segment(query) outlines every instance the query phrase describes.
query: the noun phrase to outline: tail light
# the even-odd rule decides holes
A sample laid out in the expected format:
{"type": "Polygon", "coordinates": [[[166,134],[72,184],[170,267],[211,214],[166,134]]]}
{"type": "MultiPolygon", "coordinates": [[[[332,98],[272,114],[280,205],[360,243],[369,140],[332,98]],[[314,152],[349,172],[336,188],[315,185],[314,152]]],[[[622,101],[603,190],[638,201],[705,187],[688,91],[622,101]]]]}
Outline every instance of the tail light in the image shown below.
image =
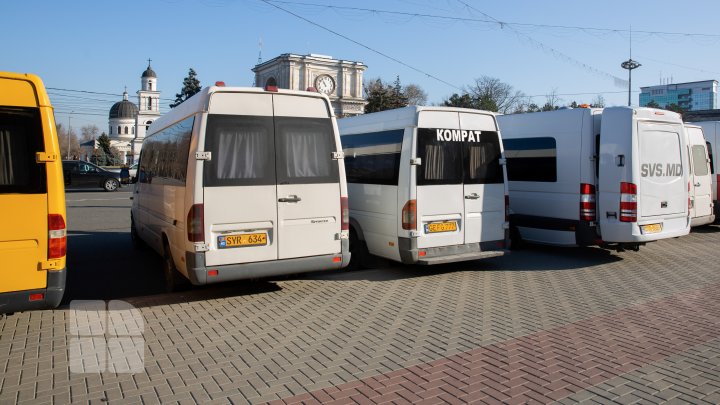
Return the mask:
{"type": "Polygon", "coordinates": [[[510,202],[509,195],[506,194],[504,197],[505,205],[505,222],[507,222],[509,221],[510,209],[510,202]]]}
{"type": "Polygon", "coordinates": [[[341,197],[340,199],[341,215],[341,230],[345,231],[350,229],[349,228],[349,214],[348,197],[341,197]]]}
{"type": "Polygon", "coordinates": [[[622,222],[637,222],[637,186],[633,183],[621,182],[620,209],[620,213],[619,220],[622,222]]]}
{"type": "Polygon", "coordinates": [[[417,211],[416,200],[408,200],[404,205],[402,209],[402,229],[409,230],[417,230],[417,211]]]}
{"type": "Polygon", "coordinates": [[[48,214],[48,228],[49,232],[48,247],[48,259],[56,259],[64,257],[66,255],[67,243],[67,236],[66,225],[63,216],[59,214],[48,214]]]}
{"type": "Polygon", "coordinates": [[[596,221],[596,203],[595,186],[591,184],[581,183],[580,198],[580,220],[587,221],[596,221]]]}
{"type": "Polygon", "coordinates": [[[187,216],[187,221],[186,223],[188,240],[191,242],[204,242],[205,238],[204,231],[204,208],[203,204],[194,204],[190,209],[187,216]]]}

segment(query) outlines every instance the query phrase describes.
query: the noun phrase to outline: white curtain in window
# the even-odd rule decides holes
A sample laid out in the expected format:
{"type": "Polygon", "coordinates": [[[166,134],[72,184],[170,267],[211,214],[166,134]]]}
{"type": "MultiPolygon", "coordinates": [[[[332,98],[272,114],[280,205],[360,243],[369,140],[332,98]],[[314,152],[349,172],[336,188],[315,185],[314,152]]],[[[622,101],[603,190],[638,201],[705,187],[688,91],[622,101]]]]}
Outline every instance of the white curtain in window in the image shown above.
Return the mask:
{"type": "Polygon", "coordinates": [[[472,179],[484,178],[487,174],[487,166],[493,157],[492,149],[491,145],[483,144],[478,145],[471,145],[469,149],[469,177],[472,179]]]}
{"type": "Polygon", "coordinates": [[[216,168],[216,178],[221,179],[248,179],[265,177],[269,162],[265,161],[269,151],[269,136],[265,131],[254,128],[232,127],[220,127],[214,135],[217,140],[217,158],[213,155],[213,160],[217,159],[216,168]]]}
{"type": "Polygon", "coordinates": [[[331,148],[331,143],[326,133],[322,132],[305,131],[295,128],[284,132],[279,138],[286,155],[285,169],[287,178],[313,177],[325,177],[331,174],[332,153],[331,148]]]}
{"type": "Polygon", "coordinates": [[[445,148],[440,145],[427,144],[425,147],[425,155],[421,164],[424,166],[424,178],[427,180],[437,180],[444,179],[445,175],[444,171],[445,167],[445,148]]]}

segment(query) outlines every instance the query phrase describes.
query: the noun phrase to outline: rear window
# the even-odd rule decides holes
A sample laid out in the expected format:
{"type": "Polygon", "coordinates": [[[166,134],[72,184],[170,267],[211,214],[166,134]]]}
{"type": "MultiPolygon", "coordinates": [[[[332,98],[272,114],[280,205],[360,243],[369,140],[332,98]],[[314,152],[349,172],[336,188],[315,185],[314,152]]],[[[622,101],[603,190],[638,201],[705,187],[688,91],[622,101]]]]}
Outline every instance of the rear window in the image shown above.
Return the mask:
{"type": "Polygon", "coordinates": [[[212,152],[212,159],[205,163],[204,176],[205,186],[232,186],[286,184],[333,183],[339,181],[338,163],[332,157],[332,152],[336,151],[335,138],[331,119],[325,118],[274,117],[223,115],[214,114],[209,116],[206,132],[205,150],[212,152]]]}
{"type": "Polygon", "coordinates": [[[466,131],[424,128],[420,128],[416,131],[418,135],[417,156],[421,158],[421,165],[418,169],[417,178],[417,185],[462,184],[492,184],[503,183],[503,172],[500,163],[501,152],[498,134],[494,131],[466,131]],[[453,136],[454,131],[461,135],[453,136]]]}
{"type": "Polygon", "coordinates": [[[0,193],[4,194],[15,193],[32,194],[46,192],[46,182],[45,165],[36,163],[36,153],[45,151],[41,121],[38,110],[33,108],[0,107],[0,193]]]}

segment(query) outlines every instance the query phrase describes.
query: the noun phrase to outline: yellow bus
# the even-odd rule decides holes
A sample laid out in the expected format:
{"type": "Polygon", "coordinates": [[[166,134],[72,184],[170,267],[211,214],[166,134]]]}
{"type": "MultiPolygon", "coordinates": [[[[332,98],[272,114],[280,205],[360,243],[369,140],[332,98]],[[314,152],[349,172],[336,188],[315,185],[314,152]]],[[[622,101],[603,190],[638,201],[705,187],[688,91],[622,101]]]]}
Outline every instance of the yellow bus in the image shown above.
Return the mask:
{"type": "Polygon", "coordinates": [[[2,215],[0,222],[0,313],[59,306],[65,289],[66,271],[66,210],[61,156],[52,107],[41,79],[35,75],[0,72],[0,208],[2,215]]]}

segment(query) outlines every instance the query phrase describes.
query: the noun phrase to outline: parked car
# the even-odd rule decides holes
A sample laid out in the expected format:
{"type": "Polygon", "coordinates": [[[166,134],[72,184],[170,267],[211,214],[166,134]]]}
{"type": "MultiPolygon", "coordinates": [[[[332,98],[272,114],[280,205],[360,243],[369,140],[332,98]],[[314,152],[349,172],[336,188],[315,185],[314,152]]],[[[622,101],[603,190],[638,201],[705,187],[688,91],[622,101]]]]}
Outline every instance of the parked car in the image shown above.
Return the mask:
{"type": "Polygon", "coordinates": [[[109,168],[111,167],[104,167],[104,169],[108,171],[116,174],[120,176],[120,180],[121,184],[129,184],[132,182],[132,178],[137,175],[137,170],[138,164],[136,163],[128,167],[124,166],[120,168],[115,167],[109,168]]]}
{"type": "Polygon", "coordinates": [[[106,191],[116,191],[120,186],[120,174],[109,171],[88,162],[72,160],[67,160],[62,162],[64,178],[66,188],[102,188],[106,191]]]}

